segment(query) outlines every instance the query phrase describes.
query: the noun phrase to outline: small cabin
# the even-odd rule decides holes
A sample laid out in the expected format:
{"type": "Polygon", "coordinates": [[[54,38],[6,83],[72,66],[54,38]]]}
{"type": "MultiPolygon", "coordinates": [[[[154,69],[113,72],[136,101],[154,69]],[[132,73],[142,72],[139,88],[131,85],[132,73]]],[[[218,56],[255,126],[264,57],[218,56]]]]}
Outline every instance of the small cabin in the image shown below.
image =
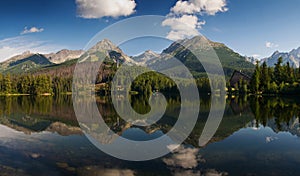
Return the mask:
{"type": "Polygon", "coordinates": [[[250,84],[251,78],[251,77],[245,74],[240,71],[235,70],[233,74],[232,75],[231,79],[230,80],[230,85],[231,87],[235,87],[236,83],[237,85],[241,79],[245,81],[249,84],[250,84]]]}

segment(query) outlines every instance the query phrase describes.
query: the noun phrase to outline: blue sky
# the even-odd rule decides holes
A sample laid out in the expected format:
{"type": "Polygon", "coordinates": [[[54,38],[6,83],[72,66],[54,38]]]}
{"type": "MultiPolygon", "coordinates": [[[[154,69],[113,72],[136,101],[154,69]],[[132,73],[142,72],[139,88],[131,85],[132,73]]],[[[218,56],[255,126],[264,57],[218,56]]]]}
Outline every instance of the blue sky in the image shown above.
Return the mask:
{"type": "MultiPolygon", "coordinates": [[[[182,31],[188,33],[188,36],[193,35],[198,31],[211,40],[224,43],[231,48],[243,55],[251,56],[256,55],[262,58],[270,55],[276,50],[283,51],[287,51],[300,46],[300,23],[298,22],[300,18],[300,1],[284,0],[214,0],[220,4],[208,4],[212,9],[201,7],[193,9],[194,6],[197,7],[196,1],[205,3],[206,0],[194,0],[186,1],[192,11],[189,10],[175,0],[107,0],[97,1],[96,7],[91,7],[86,9],[82,8],[94,3],[95,0],[47,0],[43,1],[33,0],[11,0],[0,2],[0,19],[1,23],[0,34],[0,61],[1,61],[12,55],[19,54],[27,50],[44,53],[56,51],[64,48],[71,49],[82,49],[91,38],[98,32],[110,25],[121,20],[135,16],[146,15],[160,15],[167,16],[172,22],[167,23],[176,33],[177,38],[181,33],[174,26],[174,20],[184,16],[195,17],[185,20],[197,31],[182,31]],[[120,8],[111,9],[110,2],[121,2],[125,4],[120,8]],[[194,19],[196,19],[197,25],[193,26],[194,19]],[[205,24],[199,23],[205,21],[205,24]]],[[[170,42],[154,39],[145,39],[138,41],[133,41],[132,44],[121,46],[127,54],[139,54],[142,50],[151,49],[157,52],[165,48],[170,42]],[[143,45],[137,45],[139,41],[143,45]],[[135,47],[129,46],[139,46],[139,48],[135,47]]]]}

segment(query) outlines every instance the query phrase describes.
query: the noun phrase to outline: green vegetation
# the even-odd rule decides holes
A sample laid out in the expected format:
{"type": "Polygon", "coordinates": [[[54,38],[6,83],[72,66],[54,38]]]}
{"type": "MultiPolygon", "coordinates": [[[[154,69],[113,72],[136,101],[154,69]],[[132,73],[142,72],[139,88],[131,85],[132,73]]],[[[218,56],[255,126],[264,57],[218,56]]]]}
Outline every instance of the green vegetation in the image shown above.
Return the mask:
{"type": "MultiPolygon", "coordinates": [[[[174,81],[164,75],[157,73],[153,72],[149,72],[144,74],[136,78],[131,87],[131,90],[136,91],[140,93],[143,93],[148,94],[152,92],[158,92],[179,93],[177,87],[178,86],[183,87],[188,87],[192,85],[194,80],[184,79],[177,79],[178,85],[176,85],[174,81]]],[[[196,78],[195,82],[197,86],[200,93],[209,93],[211,92],[211,88],[209,79],[207,77],[204,77],[200,78],[196,78]]],[[[217,77],[212,80],[212,84],[214,84],[216,88],[217,87],[221,87],[222,85],[222,79],[218,79],[217,77]]]]}
{"type": "Polygon", "coordinates": [[[43,68],[44,67],[49,65],[53,65],[44,55],[36,54],[30,56],[20,60],[9,60],[2,63],[0,63],[0,72],[6,74],[21,74],[27,72],[27,73],[30,72],[36,71],[43,68]]]}
{"type": "Polygon", "coordinates": [[[255,71],[253,75],[251,84],[250,89],[251,92],[257,94],[299,94],[300,92],[300,70],[292,68],[289,63],[288,63],[284,65],[282,63],[282,58],[279,58],[277,63],[275,64],[275,68],[269,67],[267,67],[266,63],[264,63],[260,66],[257,64],[255,71]]]}
{"type": "Polygon", "coordinates": [[[5,75],[0,74],[0,94],[5,95],[20,95],[20,94],[24,95],[28,94],[33,95],[44,95],[57,94],[65,92],[71,92],[72,79],[69,79],[60,77],[56,77],[52,78],[51,76],[47,75],[30,75],[10,76],[9,74],[5,75]]]}
{"type": "MultiPolygon", "coordinates": [[[[210,93],[211,89],[210,82],[207,75],[193,79],[182,78],[182,76],[178,75],[171,75],[176,79],[177,85],[174,80],[163,74],[152,71],[147,70],[143,67],[135,66],[123,66],[121,70],[118,70],[119,72],[115,81],[116,81],[119,91],[127,91],[137,93],[141,95],[145,95],[147,97],[154,92],[161,92],[170,95],[179,94],[178,90],[178,86],[187,88],[191,86],[192,84],[196,84],[200,93],[210,93]],[[123,85],[131,85],[130,90],[124,90],[127,88],[123,85]],[[132,83],[130,82],[135,74],[140,76],[136,77],[132,83]],[[145,73],[139,75],[142,69],[145,73]]],[[[103,79],[103,75],[101,76],[99,75],[97,80],[95,84],[102,85],[100,89],[98,86],[98,91],[106,95],[110,94],[111,82],[117,72],[117,68],[114,63],[110,68],[110,74],[106,75],[106,79],[103,79]]],[[[223,83],[221,77],[215,76],[212,81],[213,87],[224,87],[224,89],[217,90],[219,91],[225,92],[225,83],[223,83]]],[[[179,72],[174,72],[176,74],[179,72]]]]}
{"type": "Polygon", "coordinates": [[[257,64],[250,83],[244,82],[244,80],[240,80],[240,83],[234,87],[238,93],[243,94],[249,93],[256,94],[273,95],[277,94],[286,95],[295,95],[300,93],[300,69],[296,69],[290,66],[290,64],[288,63],[284,65],[283,64],[282,58],[279,58],[277,64],[276,62],[275,67],[268,67],[265,62],[261,65],[257,64]]]}
{"type": "Polygon", "coordinates": [[[254,114],[258,124],[260,123],[266,126],[268,121],[271,119],[276,118],[275,123],[276,121],[277,128],[281,129],[281,124],[288,124],[293,118],[298,117],[300,116],[300,110],[299,103],[298,99],[285,99],[276,97],[272,98],[268,97],[269,98],[261,97],[254,97],[254,98],[250,100],[250,103],[253,114],[254,114]]]}
{"type": "Polygon", "coordinates": [[[229,77],[230,76],[233,74],[234,70],[242,70],[245,74],[250,75],[252,75],[254,69],[254,65],[246,60],[245,57],[244,57],[237,53],[232,50],[223,44],[218,44],[220,45],[214,46],[214,49],[220,60],[222,64],[224,72],[225,75],[229,77]]]}

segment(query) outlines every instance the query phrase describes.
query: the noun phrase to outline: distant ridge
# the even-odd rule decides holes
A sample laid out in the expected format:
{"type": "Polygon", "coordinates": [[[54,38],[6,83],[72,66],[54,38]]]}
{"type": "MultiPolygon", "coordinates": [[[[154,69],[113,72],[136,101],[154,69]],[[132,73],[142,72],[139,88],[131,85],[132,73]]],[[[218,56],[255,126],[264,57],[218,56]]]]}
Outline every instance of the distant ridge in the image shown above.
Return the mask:
{"type": "Polygon", "coordinates": [[[45,55],[49,60],[49,61],[53,63],[58,64],[71,60],[79,58],[84,52],[83,50],[71,50],[63,49],[63,50],[56,52],[58,53],[45,54],[45,55]]]}
{"type": "Polygon", "coordinates": [[[32,53],[29,51],[27,51],[19,55],[14,56],[10,58],[5,61],[0,63],[0,72],[7,73],[17,73],[28,72],[48,65],[59,64],[75,59],[77,59],[85,52],[82,50],[69,50],[66,49],[59,51],[56,53],[46,54],[32,53]]]}
{"type": "Polygon", "coordinates": [[[262,59],[261,63],[266,62],[268,66],[273,67],[274,67],[278,60],[278,58],[282,57],[283,61],[283,64],[289,63],[292,67],[297,68],[299,68],[300,56],[300,47],[298,48],[293,50],[289,52],[283,52],[275,51],[270,57],[262,59]]]}

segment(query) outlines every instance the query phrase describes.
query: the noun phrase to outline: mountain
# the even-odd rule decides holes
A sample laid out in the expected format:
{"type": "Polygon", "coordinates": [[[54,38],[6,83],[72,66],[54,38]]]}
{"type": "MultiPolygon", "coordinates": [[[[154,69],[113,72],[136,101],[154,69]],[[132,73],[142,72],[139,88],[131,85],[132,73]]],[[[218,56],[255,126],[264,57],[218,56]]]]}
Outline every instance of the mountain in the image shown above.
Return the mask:
{"type": "Polygon", "coordinates": [[[285,64],[289,62],[290,65],[296,68],[296,67],[298,68],[299,67],[300,57],[300,47],[297,49],[293,49],[292,51],[288,52],[281,52],[277,51],[272,54],[273,55],[267,58],[265,58],[261,61],[263,64],[264,60],[267,64],[267,65],[272,67],[277,63],[278,59],[278,58],[282,57],[283,61],[283,64],[285,64]]]}
{"type": "Polygon", "coordinates": [[[93,61],[98,61],[100,57],[102,59],[104,59],[105,57],[106,61],[108,61],[116,63],[124,63],[135,64],[137,63],[124,53],[120,48],[113,44],[110,40],[106,39],[103,40],[99,42],[94,46],[87,51],[80,57],[80,62],[88,60],[93,61]]]}
{"type": "MultiPolygon", "coordinates": [[[[34,72],[36,74],[49,74],[47,75],[66,77],[68,78],[73,76],[73,72],[78,62],[88,64],[86,65],[92,66],[90,65],[91,63],[94,67],[98,67],[97,62],[101,59],[105,59],[103,64],[102,66],[106,65],[106,69],[100,69],[99,75],[101,75],[101,79],[102,81],[107,79],[110,74],[114,71],[111,67],[111,65],[117,63],[121,64],[125,63],[136,64],[136,62],[134,61],[128,56],[119,48],[115,45],[109,40],[108,39],[104,39],[89,49],[84,53],[77,59],[67,61],[59,64],[55,64],[48,66],[42,68],[34,72]]],[[[83,66],[81,71],[83,75],[88,74],[84,72],[86,71],[86,69],[83,66]]]]}
{"type": "Polygon", "coordinates": [[[43,55],[39,54],[33,54],[25,53],[27,54],[20,55],[6,61],[0,64],[1,71],[5,73],[16,73],[14,74],[20,73],[27,72],[44,66],[54,64],[48,60],[48,58],[43,55]]]}
{"type": "Polygon", "coordinates": [[[249,57],[245,56],[246,60],[251,63],[255,65],[256,65],[257,61],[258,63],[259,61],[257,58],[253,57],[249,57]]]}
{"type": "Polygon", "coordinates": [[[133,60],[140,64],[144,65],[147,63],[145,62],[150,62],[159,58],[160,58],[160,54],[158,54],[150,50],[147,50],[147,51],[140,55],[132,57],[133,60]]]}
{"type": "Polygon", "coordinates": [[[46,57],[48,58],[50,62],[57,64],[59,64],[70,60],[79,58],[84,52],[83,50],[69,50],[66,49],[62,50],[56,53],[45,54],[46,57]]]}
{"type": "Polygon", "coordinates": [[[43,55],[39,54],[34,54],[26,58],[12,62],[9,65],[10,67],[18,65],[28,61],[30,61],[36,64],[41,65],[47,65],[52,64],[48,59],[48,58],[43,55]]]}
{"type": "Polygon", "coordinates": [[[9,64],[13,62],[17,62],[16,61],[32,56],[33,55],[35,55],[29,51],[27,51],[19,55],[14,56],[5,61],[1,63],[0,64],[0,70],[4,70],[9,67],[9,64]]]}
{"type": "Polygon", "coordinates": [[[285,123],[283,122],[278,124],[275,119],[272,119],[268,121],[267,126],[269,126],[273,131],[277,133],[282,132],[287,132],[293,135],[298,136],[300,137],[300,127],[299,118],[295,117],[288,122],[290,123],[285,123]]]}
{"type": "Polygon", "coordinates": [[[123,53],[121,49],[115,45],[109,40],[107,39],[103,39],[105,40],[102,40],[95,45],[86,52],[87,53],[91,54],[99,52],[102,52],[106,54],[107,55],[109,55],[109,52],[114,51],[121,53],[123,53]]]}
{"type": "Polygon", "coordinates": [[[75,59],[77,59],[85,52],[81,50],[68,50],[64,49],[56,53],[45,54],[33,53],[29,52],[31,51],[27,51],[19,55],[14,56],[5,61],[1,63],[0,64],[0,72],[5,73],[16,73],[14,74],[26,72],[35,71],[43,67],[55,64],[60,64],[75,59]]]}
{"type": "MultiPolygon", "coordinates": [[[[169,57],[165,55],[170,55],[178,59],[183,63],[189,68],[195,72],[199,74],[200,73],[205,73],[204,68],[199,66],[200,62],[198,62],[194,55],[187,49],[183,45],[187,47],[194,51],[201,53],[200,55],[203,56],[203,53],[210,50],[210,47],[206,46],[207,40],[206,38],[199,36],[197,36],[190,39],[180,40],[182,41],[175,42],[169,47],[162,52],[162,57],[169,57]]],[[[251,75],[254,68],[253,64],[247,61],[247,59],[221,43],[210,41],[208,41],[213,48],[219,58],[224,70],[225,75],[229,77],[236,70],[240,70],[249,75],[251,75]]],[[[209,65],[214,66],[214,63],[210,63],[210,61],[208,58],[203,60],[209,65]]]]}
{"type": "MultiPolygon", "coordinates": [[[[275,133],[286,132],[294,136],[296,136],[300,137],[300,119],[297,117],[293,117],[287,122],[278,122],[276,118],[270,119],[267,122],[265,126],[266,126],[272,129],[275,133]]],[[[252,120],[249,124],[246,125],[246,127],[256,128],[260,125],[259,124],[256,120],[252,120]]]]}

